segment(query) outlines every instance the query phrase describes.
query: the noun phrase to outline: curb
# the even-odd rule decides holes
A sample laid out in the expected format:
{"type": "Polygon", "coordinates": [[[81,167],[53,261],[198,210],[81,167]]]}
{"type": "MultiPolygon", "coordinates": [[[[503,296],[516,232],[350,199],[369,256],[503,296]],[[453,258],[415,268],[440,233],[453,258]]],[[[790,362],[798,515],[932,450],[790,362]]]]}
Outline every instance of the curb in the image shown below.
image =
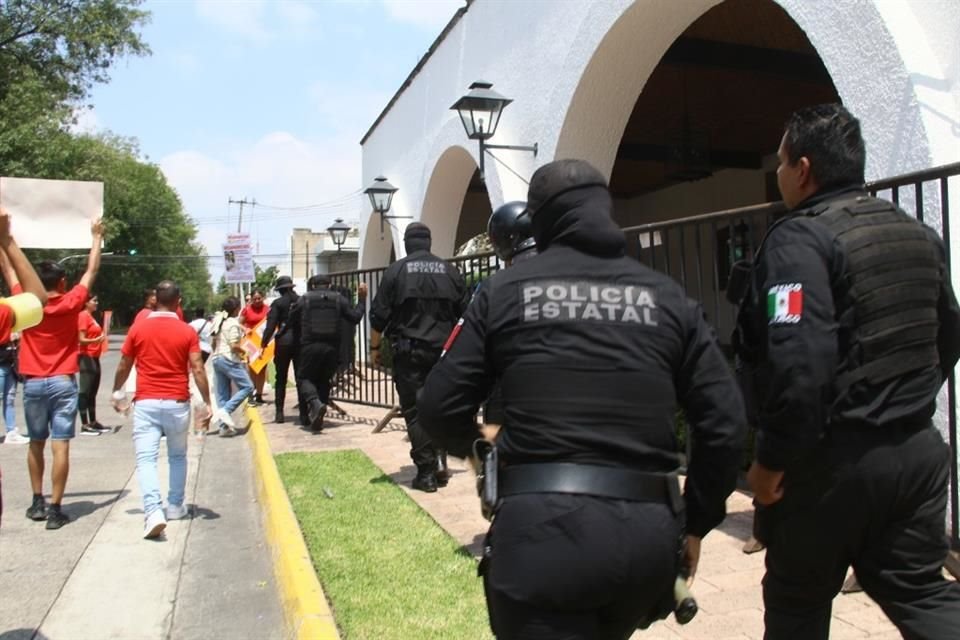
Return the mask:
{"type": "Polygon", "coordinates": [[[339,632],[314,569],[303,537],[277,469],[259,412],[249,406],[245,412],[250,422],[248,440],[256,473],[255,481],[276,579],[279,586],[285,625],[285,637],[300,640],[340,640],[339,632]]]}

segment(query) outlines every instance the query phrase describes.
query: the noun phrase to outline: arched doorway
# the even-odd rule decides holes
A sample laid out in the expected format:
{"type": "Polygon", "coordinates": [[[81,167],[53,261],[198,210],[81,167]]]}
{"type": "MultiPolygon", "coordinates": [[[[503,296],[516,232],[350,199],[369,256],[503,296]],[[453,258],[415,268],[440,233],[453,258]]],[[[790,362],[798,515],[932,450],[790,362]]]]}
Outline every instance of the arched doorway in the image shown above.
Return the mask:
{"type": "Polygon", "coordinates": [[[491,211],[490,199],[485,184],[479,178],[478,168],[473,158],[463,147],[453,146],[441,154],[431,174],[427,187],[420,220],[432,229],[433,251],[436,255],[446,258],[452,257],[456,249],[483,230],[491,211]]]}
{"type": "Polygon", "coordinates": [[[676,38],[653,70],[636,101],[619,142],[609,182],[617,203],[616,214],[619,224],[627,226],[759,203],[779,199],[774,176],[775,154],[784,122],[791,112],[803,106],[840,100],[828,71],[803,31],[778,4],[770,0],[726,0],[703,14],[676,38]]]}

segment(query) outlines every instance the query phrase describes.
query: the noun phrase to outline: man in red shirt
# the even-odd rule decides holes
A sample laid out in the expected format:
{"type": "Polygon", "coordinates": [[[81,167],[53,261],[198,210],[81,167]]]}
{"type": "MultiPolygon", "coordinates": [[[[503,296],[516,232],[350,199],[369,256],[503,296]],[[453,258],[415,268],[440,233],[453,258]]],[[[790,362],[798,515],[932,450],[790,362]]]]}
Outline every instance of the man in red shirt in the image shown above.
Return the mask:
{"type": "MultiPolygon", "coordinates": [[[[12,295],[7,298],[0,299],[0,344],[10,343],[11,332],[24,330],[39,323],[42,317],[42,307],[46,302],[47,294],[38,276],[10,233],[10,219],[7,213],[0,208],[0,267],[12,295]]],[[[18,432],[10,430],[5,437],[5,442],[15,442],[14,435],[19,436],[18,432]]],[[[0,490],[0,516],[2,516],[2,492],[0,490]]],[[[8,375],[13,375],[12,367],[9,367],[8,375]]]]}
{"type": "Polygon", "coordinates": [[[138,371],[135,395],[133,436],[136,454],[138,480],[142,495],[145,519],[144,538],[156,538],[164,531],[168,520],[180,519],[188,514],[184,503],[187,466],[186,456],[190,418],[190,396],[188,372],[192,372],[197,388],[206,407],[203,421],[209,423],[211,415],[208,383],[205,372],[197,333],[191,326],[178,319],[174,310],[180,307],[180,290],[174,282],[167,280],[156,286],[157,309],[131,327],[121,350],[122,357],[116,372],[112,399],[114,408],[119,411],[125,411],[126,395],[122,388],[135,362],[138,371]],[[160,440],[164,434],[167,438],[168,461],[170,468],[167,507],[163,510],[157,470],[160,440]]]}
{"type": "Polygon", "coordinates": [[[70,520],[60,509],[69,470],[69,444],[75,433],[75,425],[78,409],[78,388],[76,378],[78,370],[78,347],[77,332],[78,318],[94,282],[100,265],[103,230],[102,222],[98,220],[91,226],[92,242],[87,267],[78,284],[67,292],[64,268],[56,262],[48,260],[39,263],[38,274],[47,294],[43,320],[37,326],[23,332],[19,360],[19,372],[25,378],[23,403],[30,445],[28,455],[28,464],[34,501],[25,514],[32,520],[46,520],[46,529],[59,529],[70,520]],[[49,507],[45,504],[42,489],[45,462],[44,451],[47,439],[52,440],[53,463],[51,501],[49,507]]]}

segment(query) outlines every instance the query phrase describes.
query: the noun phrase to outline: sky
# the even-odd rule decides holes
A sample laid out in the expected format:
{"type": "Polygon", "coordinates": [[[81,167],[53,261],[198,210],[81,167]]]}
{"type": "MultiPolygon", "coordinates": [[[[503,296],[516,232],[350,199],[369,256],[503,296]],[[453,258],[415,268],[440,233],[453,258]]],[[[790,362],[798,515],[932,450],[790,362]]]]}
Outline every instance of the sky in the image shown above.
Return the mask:
{"type": "MultiPolygon", "coordinates": [[[[186,213],[198,224],[198,238],[212,256],[220,256],[227,231],[236,232],[240,206],[227,200],[255,199],[260,206],[243,208],[243,230],[252,233],[257,264],[265,268],[277,263],[283,272],[292,227],[307,227],[322,232],[338,217],[357,225],[363,204],[359,141],[464,0],[149,0],[142,6],[153,15],[141,33],[153,55],[121,59],[111,71],[111,82],[93,89],[89,108],[79,114],[79,131],[107,131],[138,139],[144,159],[157,164],[181,197],[186,213]]],[[[214,283],[223,272],[223,260],[215,257],[209,262],[214,283]]]]}

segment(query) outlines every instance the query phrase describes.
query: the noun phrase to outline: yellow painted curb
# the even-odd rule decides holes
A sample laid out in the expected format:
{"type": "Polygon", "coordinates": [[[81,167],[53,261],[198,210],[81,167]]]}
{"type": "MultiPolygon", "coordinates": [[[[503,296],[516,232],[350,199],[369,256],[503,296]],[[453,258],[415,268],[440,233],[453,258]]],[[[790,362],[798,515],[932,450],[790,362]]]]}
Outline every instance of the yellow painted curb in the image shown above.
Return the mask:
{"type": "Polygon", "coordinates": [[[310,559],[306,545],[278,472],[259,412],[249,406],[245,411],[250,423],[248,437],[256,473],[257,488],[264,519],[264,524],[277,582],[279,586],[286,627],[285,637],[298,640],[340,640],[339,634],[331,611],[310,559]]]}

